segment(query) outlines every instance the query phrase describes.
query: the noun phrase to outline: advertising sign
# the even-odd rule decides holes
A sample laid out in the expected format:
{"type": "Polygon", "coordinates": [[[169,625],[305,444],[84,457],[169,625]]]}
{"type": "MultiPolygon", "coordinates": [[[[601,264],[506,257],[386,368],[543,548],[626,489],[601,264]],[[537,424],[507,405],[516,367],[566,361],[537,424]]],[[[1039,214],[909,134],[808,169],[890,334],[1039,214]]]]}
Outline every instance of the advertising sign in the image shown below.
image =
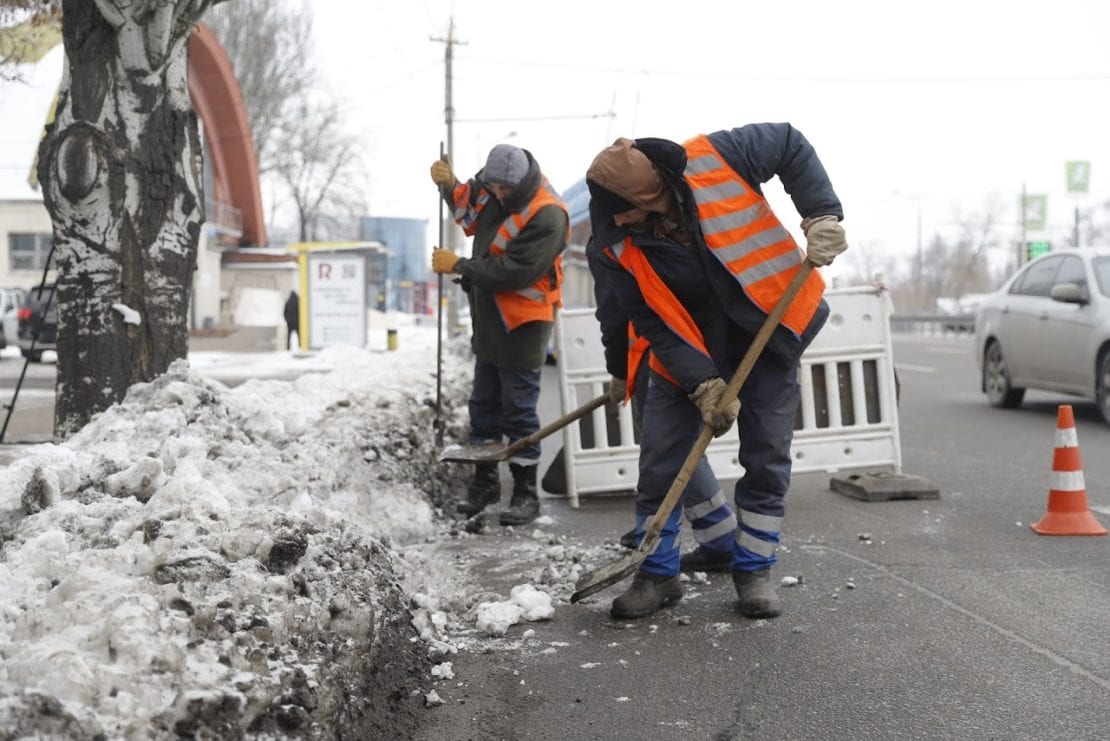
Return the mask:
{"type": "Polygon", "coordinates": [[[1024,228],[1035,231],[1045,229],[1047,221],[1047,196],[1043,195],[1028,194],[1023,197],[1022,214],[1024,228]]]}
{"type": "Polygon", "coordinates": [[[308,258],[308,320],[310,348],[315,349],[334,344],[346,344],[364,348],[367,344],[365,258],[363,254],[320,253],[309,253],[308,258]]]}
{"type": "Polygon", "coordinates": [[[1087,193],[1089,189],[1090,171],[1090,161],[1068,161],[1066,165],[1067,189],[1069,193],[1087,193]]]}

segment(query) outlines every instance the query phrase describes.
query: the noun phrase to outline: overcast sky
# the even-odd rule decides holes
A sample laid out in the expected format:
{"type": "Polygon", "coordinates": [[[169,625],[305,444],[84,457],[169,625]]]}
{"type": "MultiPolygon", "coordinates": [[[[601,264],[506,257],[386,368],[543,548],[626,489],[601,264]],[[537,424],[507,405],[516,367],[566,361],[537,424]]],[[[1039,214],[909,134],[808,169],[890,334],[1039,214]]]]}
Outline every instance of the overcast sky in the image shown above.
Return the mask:
{"type": "MultiPolygon", "coordinates": [[[[675,139],[758,121],[791,121],[814,143],[845,206],[847,235],[855,251],[913,257],[919,211],[926,243],[935,231],[950,229],[955,214],[981,212],[992,194],[1005,205],[1013,236],[1018,235],[1017,201],[1022,188],[1048,196],[1049,227],[1058,244],[1070,233],[1075,205],[1110,201],[1110,49],[1104,39],[1110,24],[1110,3],[1080,0],[1050,2],[942,0],[917,4],[856,0],[836,2],[643,2],[563,0],[559,3],[313,0],[317,59],[327,84],[344,102],[351,128],[363,138],[370,215],[427,218],[433,240],[437,201],[426,171],[444,137],[444,45],[431,40],[445,35],[452,10],[459,41],[454,65],[455,163],[460,177],[479,169],[489,148],[504,140],[532,150],[557,190],[579,180],[595,154],[618,136],[663,136],[675,139]],[[1090,193],[1078,199],[1065,191],[1065,163],[1071,159],[1091,162],[1090,193]]],[[[0,177],[25,174],[42,113],[25,113],[31,126],[0,120],[0,177]]],[[[776,184],[766,190],[784,223],[798,236],[798,217],[776,184]]],[[[9,87],[2,95],[7,112],[24,110],[9,87]]]]}
{"type": "MultiPolygon", "coordinates": [[[[869,250],[911,256],[916,245],[918,204],[926,237],[952,220],[955,209],[981,211],[990,193],[1002,198],[1015,225],[1020,188],[1048,195],[1050,225],[1068,233],[1075,203],[1065,192],[1065,161],[1091,161],[1091,191],[1082,204],[1110,196],[1110,51],[1104,39],[1110,24],[1110,3],[1076,0],[901,3],[893,2],[589,2],[566,0],[556,3],[414,1],[410,2],[315,0],[317,55],[329,82],[347,102],[352,127],[365,134],[371,214],[435,218],[436,202],[426,171],[445,135],[443,46],[429,37],[444,36],[452,9],[459,41],[454,67],[455,159],[459,176],[472,174],[492,145],[505,140],[533,151],[555,187],[562,190],[581,177],[595,153],[617,136],[662,136],[680,140],[699,133],[761,121],[790,121],[816,146],[844,204],[849,242],[869,250]]],[[[768,192],[781,218],[797,235],[798,218],[779,189],[768,192]]]]}

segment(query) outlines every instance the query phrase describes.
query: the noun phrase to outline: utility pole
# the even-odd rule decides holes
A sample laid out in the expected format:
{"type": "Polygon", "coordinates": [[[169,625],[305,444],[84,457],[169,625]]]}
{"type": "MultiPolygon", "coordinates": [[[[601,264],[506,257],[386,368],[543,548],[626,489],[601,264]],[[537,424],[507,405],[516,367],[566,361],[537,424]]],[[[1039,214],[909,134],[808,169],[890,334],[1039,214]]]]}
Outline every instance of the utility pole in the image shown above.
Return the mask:
{"type": "MultiPolygon", "coordinates": [[[[453,15],[449,18],[448,30],[446,37],[431,37],[432,41],[444,44],[445,52],[444,60],[445,68],[445,98],[444,117],[446,129],[446,155],[454,168],[454,162],[453,133],[455,113],[453,103],[453,53],[455,45],[466,45],[455,38],[453,15]]],[[[447,248],[457,252],[458,240],[458,231],[454,224],[452,219],[448,218],[448,224],[445,230],[446,244],[438,246],[447,248]]]]}
{"type": "MultiPolygon", "coordinates": [[[[453,154],[453,134],[454,118],[453,95],[453,51],[456,44],[466,44],[456,39],[454,33],[453,13],[449,18],[447,37],[431,37],[432,41],[445,44],[445,106],[444,111],[446,130],[446,148],[445,153],[453,168],[455,164],[453,154]]],[[[443,244],[436,246],[448,249],[457,254],[459,250],[458,229],[452,217],[448,216],[445,224],[441,215],[440,233],[446,237],[443,244]]],[[[453,283],[447,288],[448,330],[449,334],[456,334],[458,325],[458,292],[453,283]]],[[[442,295],[439,300],[444,301],[442,295]]]]}

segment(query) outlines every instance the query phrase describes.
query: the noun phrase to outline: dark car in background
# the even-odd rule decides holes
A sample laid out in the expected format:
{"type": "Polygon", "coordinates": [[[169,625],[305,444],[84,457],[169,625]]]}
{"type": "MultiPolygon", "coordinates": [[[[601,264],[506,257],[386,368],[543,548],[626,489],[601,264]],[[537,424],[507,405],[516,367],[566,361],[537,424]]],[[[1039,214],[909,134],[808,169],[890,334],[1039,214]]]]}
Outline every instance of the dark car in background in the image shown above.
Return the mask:
{"type": "Polygon", "coordinates": [[[54,294],[54,285],[41,287],[37,286],[29,290],[22,306],[17,312],[18,326],[16,342],[23,356],[34,362],[41,362],[43,351],[56,351],[57,325],[57,309],[54,294]]]}
{"type": "Polygon", "coordinates": [[[981,300],[975,323],[976,355],[980,367],[982,388],[994,406],[1009,408],[1019,407],[1028,388],[1071,394],[1094,400],[1103,418],[1110,424],[1110,248],[1091,247],[1053,252],[1027,263],[996,292],[981,300]]]}

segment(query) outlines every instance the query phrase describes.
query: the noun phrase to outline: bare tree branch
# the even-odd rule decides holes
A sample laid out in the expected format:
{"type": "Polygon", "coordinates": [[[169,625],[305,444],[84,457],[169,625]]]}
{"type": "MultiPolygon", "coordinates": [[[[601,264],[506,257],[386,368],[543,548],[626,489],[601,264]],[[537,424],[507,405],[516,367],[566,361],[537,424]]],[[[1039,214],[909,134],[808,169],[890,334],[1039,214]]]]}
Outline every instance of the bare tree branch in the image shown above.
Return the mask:
{"type": "Polygon", "coordinates": [[[281,141],[282,133],[295,123],[293,102],[310,92],[316,85],[316,70],[310,61],[312,25],[311,15],[306,6],[286,0],[237,0],[211,10],[205,19],[221,42],[231,61],[246,105],[261,174],[276,170],[285,148],[281,141]]]}

